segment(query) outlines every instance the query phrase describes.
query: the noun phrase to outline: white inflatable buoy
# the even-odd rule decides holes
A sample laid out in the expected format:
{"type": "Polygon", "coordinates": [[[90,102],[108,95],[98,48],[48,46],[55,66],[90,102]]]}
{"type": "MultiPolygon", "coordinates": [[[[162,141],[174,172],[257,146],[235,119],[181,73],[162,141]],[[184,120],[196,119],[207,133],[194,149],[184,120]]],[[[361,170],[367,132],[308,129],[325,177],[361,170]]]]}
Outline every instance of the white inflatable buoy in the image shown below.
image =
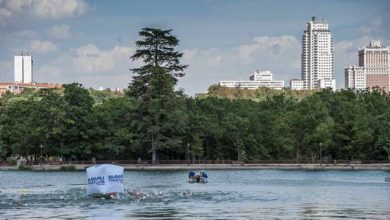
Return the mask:
{"type": "Polygon", "coordinates": [[[103,164],[101,165],[97,165],[86,169],[87,175],[87,195],[95,197],[106,196],[115,193],[124,193],[123,182],[123,174],[124,168],[119,166],[108,164],[103,164]]]}

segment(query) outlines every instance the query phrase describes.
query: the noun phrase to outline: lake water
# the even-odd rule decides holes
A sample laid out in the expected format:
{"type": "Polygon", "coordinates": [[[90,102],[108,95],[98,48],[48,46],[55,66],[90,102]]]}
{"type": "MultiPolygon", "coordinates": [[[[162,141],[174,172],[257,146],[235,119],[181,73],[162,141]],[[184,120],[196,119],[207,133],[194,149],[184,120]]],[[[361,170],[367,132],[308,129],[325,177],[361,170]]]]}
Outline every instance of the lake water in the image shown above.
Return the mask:
{"type": "Polygon", "coordinates": [[[390,176],[390,172],[382,171],[312,171],[290,170],[211,170],[207,172],[209,176],[209,182],[205,184],[191,184],[187,182],[187,171],[126,171],[124,175],[125,187],[126,191],[142,191],[145,195],[139,198],[126,195],[122,195],[120,199],[112,200],[89,198],[86,194],[86,177],[85,172],[44,172],[0,171],[0,219],[7,219],[51,219],[178,219],[187,219],[191,218],[204,219],[268,219],[279,218],[283,219],[346,218],[390,219],[390,183],[384,182],[385,176],[390,176]]]}

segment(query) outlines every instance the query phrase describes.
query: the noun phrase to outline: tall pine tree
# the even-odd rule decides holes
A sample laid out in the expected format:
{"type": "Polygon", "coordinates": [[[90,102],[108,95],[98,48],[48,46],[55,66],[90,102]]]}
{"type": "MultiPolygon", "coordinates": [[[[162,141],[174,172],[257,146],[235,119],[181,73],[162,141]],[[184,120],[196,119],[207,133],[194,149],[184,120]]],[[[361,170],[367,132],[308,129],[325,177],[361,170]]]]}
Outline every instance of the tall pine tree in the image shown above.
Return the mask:
{"type": "Polygon", "coordinates": [[[149,28],[144,28],[139,33],[141,39],[135,43],[139,48],[131,58],[135,60],[141,59],[146,65],[133,69],[134,74],[133,79],[129,86],[129,91],[128,95],[138,101],[138,106],[134,114],[134,120],[132,124],[138,134],[133,142],[133,147],[147,149],[152,153],[152,160],[155,164],[159,157],[159,150],[176,148],[181,144],[180,127],[184,123],[184,117],[183,105],[180,105],[180,94],[174,91],[174,87],[177,81],[176,77],[181,77],[185,75],[183,71],[188,65],[181,65],[179,59],[184,55],[173,48],[178,45],[179,41],[176,37],[171,34],[171,30],[165,30],[149,28]]]}

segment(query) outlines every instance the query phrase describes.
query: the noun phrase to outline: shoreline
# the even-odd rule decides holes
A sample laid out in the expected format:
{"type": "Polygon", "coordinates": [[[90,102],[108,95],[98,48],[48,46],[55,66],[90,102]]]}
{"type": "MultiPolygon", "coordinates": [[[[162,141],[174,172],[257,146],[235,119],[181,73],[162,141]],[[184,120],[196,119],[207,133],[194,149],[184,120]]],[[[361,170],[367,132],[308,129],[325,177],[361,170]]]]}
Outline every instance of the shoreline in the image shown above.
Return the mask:
{"type": "MultiPolygon", "coordinates": [[[[189,164],[191,165],[183,164],[171,164],[149,165],[127,164],[115,164],[124,167],[124,171],[169,171],[192,170],[269,170],[273,169],[286,170],[383,170],[390,171],[390,161],[389,163],[367,164],[189,164]]],[[[62,165],[43,165],[42,167],[39,165],[27,166],[32,169],[27,169],[24,171],[84,171],[88,167],[93,166],[92,164],[66,164],[62,165]],[[61,167],[70,167],[74,165],[75,170],[61,170],[61,167]]],[[[16,166],[0,166],[0,171],[19,171],[16,166]]]]}

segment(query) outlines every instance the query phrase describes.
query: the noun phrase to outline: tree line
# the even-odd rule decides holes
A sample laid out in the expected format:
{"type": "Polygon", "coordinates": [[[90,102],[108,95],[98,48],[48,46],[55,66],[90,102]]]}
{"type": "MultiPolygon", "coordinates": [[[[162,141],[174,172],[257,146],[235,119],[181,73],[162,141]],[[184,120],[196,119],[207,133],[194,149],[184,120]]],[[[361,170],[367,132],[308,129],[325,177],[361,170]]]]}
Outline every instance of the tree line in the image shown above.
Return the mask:
{"type": "Polygon", "coordinates": [[[293,160],[297,161],[325,159],[358,160],[390,160],[390,95],[378,88],[370,90],[342,90],[334,92],[330,90],[306,91],[276,91],[264,88],[256,90],[230,89],[217,86],[210,87],[208,94],[196,97],[188,97],[181,91],[175,90],[175,86],[180,77],[184,76],[186,67],[179,62],[182,54],[174,49],[180,41],[171,34],[171,30],[144,28],[140,33],[140,40],[135,43],[139,48],[132,57],[133,60],[142,60],[145,65],[133,70],[134,75],[125,94],[118,94],[108,91],[89,90],[77,83],[63,85],[61,89],[24,90],[21,94],[6,93],[0,99],[0,155],[3,160],[13,156],[22,156],[31,160],[39,160],[41,149],[45,158],[61,158],[65,160],[123,160],[150,159],[156,163],[160,160],[183,160],[187,159],[252,161],[257,160],[293,160]]]}

